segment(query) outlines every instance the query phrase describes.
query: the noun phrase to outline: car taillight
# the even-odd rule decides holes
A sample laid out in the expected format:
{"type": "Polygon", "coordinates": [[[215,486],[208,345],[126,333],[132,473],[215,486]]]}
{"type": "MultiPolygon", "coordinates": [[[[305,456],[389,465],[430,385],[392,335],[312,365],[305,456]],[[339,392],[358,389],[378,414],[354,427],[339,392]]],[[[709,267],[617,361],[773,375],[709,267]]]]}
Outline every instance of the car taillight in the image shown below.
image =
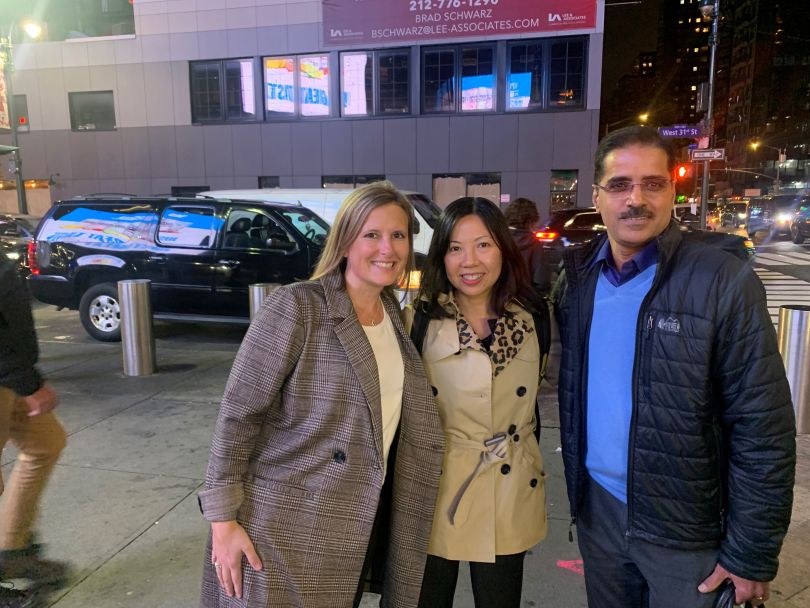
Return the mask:
{"type": "Polygon", "coordinates": [[[558,234],[556,232],[552,232],[538,231],[534,235],[537,240],[544,241],[552,241],[557,238],[558,234]]]}
{"type": "Polygon", "coordinates": [[[40,270],[38,267],[37,260],[36,241],[30,241],[27,246],[27,264],[32,275],[40,275],[40,270]]]}

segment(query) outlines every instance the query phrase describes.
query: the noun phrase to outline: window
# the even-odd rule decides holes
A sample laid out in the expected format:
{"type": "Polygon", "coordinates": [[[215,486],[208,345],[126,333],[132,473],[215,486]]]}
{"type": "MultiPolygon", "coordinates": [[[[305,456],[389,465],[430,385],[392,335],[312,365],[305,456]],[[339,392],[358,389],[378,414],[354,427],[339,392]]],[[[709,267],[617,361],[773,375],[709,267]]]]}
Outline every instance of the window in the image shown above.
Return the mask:
{"type": "Polygon", "coordinates": [[[549,84],[549,102],[552,107],[559,107],[582,106],[584,99],[585,42],[582,40],[553,42],[550,46],[549,84]]]}
{"type": "Polygon", "coordinates": [[[310,242],[318,245],[322,245],[326,242],[326,237],[329,227],[323,220],[304,210],[292,208],[286,208],[279,211],[279,214],[302,235],[310,242]]]}
{"type": "Polygon", "coordinates": [[[263,58],[265,93],[264,91],[265,108],[269,116],[327,116],[331,114],[329,97],[330,81],[329,54],[276,57],[263,58]]]}
{"type": "Polygon", "coordinates": [[[206,185],[200,186],[171,186],[171,196],[176,197],[193,197],[202,192],[210,191],[210,187],[206,185]]]}
{"type": "Polygon", "coordinates": [[[494,99],[495,85],[494,58],[494,45],[477,45],[470,46],[434,49],[424,49],[422,56],[422,109],[424,113],[447,112],[486,111],[495,109],[494,99]]]}
{"type": "Polygon", "coordinates": [[[406,114],[410,112],[410,57],[408,51],[387,51],[377,53],[377,61],[379,69],[379,99],[378,114],[406,114]]]}
{"type": "Polygon", "coordinates": [[[408,50],[344,52],[340,54],[341,72],[341,115],[346,116],[359,116],[405,114],[410,112],[409,68],[410,55],[408,50]]]}
{"type": "Polygon", "coordinates": [[[238,122],[255,121],[257,117],[257,104],[255,68],[253,59],[243,59],[190,62],[191,101],[192,105],[192,122],[198,123],[231,121],[238,122]]]}
{"type": "MultiPolygon", "coordinates": [[[[132,0],[82,0],[80,1],[63,1],[49,2],[36,5],[30,1],[2,2],[2,8],[4,29],[3,36],[8,32],[9,24],[14,22],[19,23],[29,17],[38,17],[43,26],[39,41],[61,41],[71,39],[83,39],[108,36],[135,35],[134,9],[132,0]]],[[[24,42],[24,30],[20,27],[15,29],[13,44],[24,42]]]]}
{"type": "Polygon", "coordinates": [[[214,208],[202,206],[172,206],[166,208],[161,216],[157,234],[157,239],[160,244],[175,247],[211,248],[216,232],[224,221],[214,216],[214,208]]]}
{"type": "Polygon", "coordinates": [[[281,227],[265,213],[254,209],[242,208],[233,208],[229,215],[222,239],[222,248],[227,249],[278,249],[290,251],[296,248],[295,240],[281,227]]]}
{"type": "Polygon", "coordinates": [[[554,109],[562,107],[583,107],[585,97],[585,70],[587,51],[587,39],[570,37],[545,40],[523,40],[508,44],[506,110],[527,110],[554,109]]]}
{"type": "Polygon", "coordinates": [[[543,85],[542,81],[543,69],[543,44],[539,42],[532,42],[528,43],[517,43],[510,46],[509,53],[509,67],[506,109],[524,109],[532,107],[543,107],[543,85]]]}
{"type": "Polygon", "coordinates": [[[550,214],[557,211],[576,207],[577,198],[578,170],[557,170],[552,172],[551,176],[550,195],[550,214]]]}
{"type": "Polygon", "coordinates": [[[468,196],[475,196],[487,198],[497,205],[499,204],[501,192],[501,173],[474,173],[470,174],[433,174],[432,199],[440,208],[444,208],[451,202],[461,197],[468,196]]]}
{"type": "Polygon", "coordinates": [[[258,176],[258,187],[261,189],[280,188],[280,176],[258,176]]]}
{"type": "Polygon", "coordinates": [[[113,91],[92,91],[88,92],[68,92],[71,127],[72,131],[89,131],[116,130],[116,125],[113,96],[113,91]]]}
{"type": "Polygon", "coordinates": [[[353,188],[370,183],[385,180],[385,175],[341,175],[337,176],[322,176],[322,188],[348,189],[353,188]]]}

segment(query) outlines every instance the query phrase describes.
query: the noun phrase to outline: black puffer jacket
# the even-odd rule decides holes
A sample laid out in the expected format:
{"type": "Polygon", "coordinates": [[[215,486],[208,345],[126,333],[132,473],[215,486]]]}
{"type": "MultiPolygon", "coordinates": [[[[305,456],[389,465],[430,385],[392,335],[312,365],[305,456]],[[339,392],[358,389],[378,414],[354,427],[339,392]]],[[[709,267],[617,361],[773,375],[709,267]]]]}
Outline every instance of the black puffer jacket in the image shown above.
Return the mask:
{"type": "Polygon", "coordinates": [[[30,306],[28,294],[23,285],[14,264],[0,259],[0,386],[10,389],[23,396],[27,396],[37,391],[42,385],[42,379],[35,367],[38,356],[38,348],[30,306]]]}
{"type": "MultiPolygon", "coordinates": [[[[769,581],[776,576],[779,551],[790,520],[795,464],[795,424],[790,394],[770,317],[766,309],[764,289],[748,265],[724,251],[683,236],[673,223],[658,239],[659,255],[655,278],[639,312],[633,380],[634,394],[629,446],[627,535],[663,546],[688,550],[721,546],[719,562],[732,573],[752,580],[769,581]]],[[[585,463],[588,339],[599,266],[589,266],[605,235],[581,249],[564,253],[565,272],[554,292],[563,348],[559,387],[563,455],[573,522],[576,518],[587,476],[585,463]]]]}

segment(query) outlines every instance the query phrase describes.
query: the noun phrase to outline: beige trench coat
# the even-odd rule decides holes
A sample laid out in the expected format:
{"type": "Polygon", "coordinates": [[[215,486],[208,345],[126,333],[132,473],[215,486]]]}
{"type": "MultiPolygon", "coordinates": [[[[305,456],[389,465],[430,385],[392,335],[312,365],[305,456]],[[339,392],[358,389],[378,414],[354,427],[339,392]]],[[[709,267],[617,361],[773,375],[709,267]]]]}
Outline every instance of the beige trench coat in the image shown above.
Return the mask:
{"type": "MultiPolygon", "coordinates": [[[[351,608],[384,481],[381,410],[378,375],[374,355],[343,286],[343,276],[335,272],[319,280],[281,287],[269,298],[250,327],[235,360],[217,419],[204,489],[200,494],[201,509],[209,521],[237,519],[249,534],[265,567],[260,573],[244,566],[244,600],[229,599],[219,587],[210,562],[210,535],[206,558],[201,603],[202,607],[351,608]]],[[[382,299],[396,330],[405,370],[402,412],[395,468],[383,607],[416,607],[419,596],[443,450],[440,422],[418,354],[401,325],[397,301],[388,295],[382,299]]]]}
{"type": "MultiPolygon", "coordinates": [[[[527,550],[545,537],[547,531],[545,501],[545,474],[539,447],[533,432],[535,427],[535,403],[539,376],[540,352],[536,334],[532,332],[522,344],[509,344],[520,350],[497,377],[493,377],[493,364],[485,352],[461,347],[455,317],[430,321],[423,345],[423,359],[439,410],[446,437],[446,448],[429,549],[430,554],[453,560],[484,562],[494,562],[496,555],[509,555],[527,550]],[[502,433],[502,440],[484,443],[502,433]]],[[[532,315],[514,305],[518,322],[534,328],[532,315]]],[[[406,311],[406,326],[410,328],[413,312],[409,307],[406,311]]]]}

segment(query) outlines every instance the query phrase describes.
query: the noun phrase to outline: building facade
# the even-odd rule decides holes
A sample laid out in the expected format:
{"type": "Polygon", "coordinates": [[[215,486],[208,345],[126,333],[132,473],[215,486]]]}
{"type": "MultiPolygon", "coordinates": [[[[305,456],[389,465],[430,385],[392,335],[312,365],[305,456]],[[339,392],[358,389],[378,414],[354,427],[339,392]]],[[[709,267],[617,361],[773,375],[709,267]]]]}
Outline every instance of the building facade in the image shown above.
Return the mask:
{"type": "MultiPolygon", "coordinates": [[[[543,214],[553,200],[558,206],[591,204],[592,158],[598,135],[604,1],[600,0],[477,0],[389,1],[422,22],[419,27],[370,27],[362,40],[350,27],[332,27],[348,4],[340,0],[132,0],[132,28],[120,18],[88,34],[63,25],[47,28],[68,39],[16,43],[14,89],[26,123],[19,134],[24,178],[50,184],[52,200],[96,192],[147,194],[186,194],[200,189],[347,186],[386,176],[401,188],[420,191],[443,203],[460,194],[484,194],[502,202],[522,195],[534,199],[543,214]],[[559,6],[579,5],[592,16],[587,26],[577,26],[577,11],[560,11],[559,6]],[[509,9],[508,20],[496,13],[509,9]],[[440,3],[454,10],[435,10],[440,3]]],[[[126,10],[127,0],[97,0],[98,10],[126,10]]]]}

